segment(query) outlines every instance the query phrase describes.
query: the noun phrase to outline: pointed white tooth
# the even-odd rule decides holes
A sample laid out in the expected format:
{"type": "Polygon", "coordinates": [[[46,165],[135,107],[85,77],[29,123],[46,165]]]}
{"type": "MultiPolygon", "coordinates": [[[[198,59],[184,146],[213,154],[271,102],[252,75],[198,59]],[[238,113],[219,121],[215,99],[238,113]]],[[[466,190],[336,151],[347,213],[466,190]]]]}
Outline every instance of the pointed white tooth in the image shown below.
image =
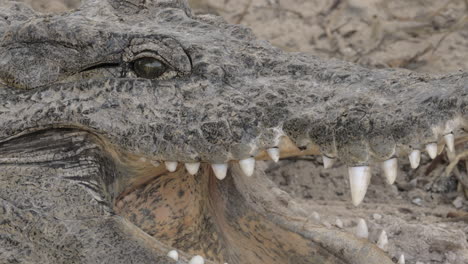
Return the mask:
{"type": "Polygon", "coordinates": [[[177,168],[178,164],[178,162],[174,161],[166,161],[165,163],[166,169],[170,172],[175,172],[177,168]]]}
{"type": "Polygon", "coordinates": [[[168,252],[167,256],[172,259],[176,261],[178,261],[178,252],[176,250],[172,250],[168,252]]]}
{"type": "Polygon", "coordinates": [[[367,225],[365,220],[361,218],[358,222],[355,233],[357,237],[362,238],[368,239],[369,233],[367,225]]]}
{"type": "Polygon", "coordinates": [[[410,153],[409,158],[409,159],[412,169],[416,169],[419,166],[421,153],[420,150],[414,150],[410,153]]]}
{"type": "Polygon", "coordinates": [[[398,262],[398,264],[405,264],[405,258],[403,254],[402,254],[399,259],[398,262]]]}
{"type": "Polygon", "coordinates": [[[317,212],[313,211],[315,212],[312,212],[312,216],[316,221],[320,221],[320,216],[317,212]]]}
{"type": "Polygon", "coordinates": [[[333,168],[331,167],[334,165],[335,161],[335,159],[327,157],[328,156],[322,155],[323,163],[325,169],[333,168]]]}
{"type": "Polygon", "coordinates": [[[253,158],[249,158],[241,160],[240,159],[239,164],[240,166],[245,175],[249,177],[253,175],[255,166],[255,159],[253,158]]]}
{"type": "Polygon", "coordinates": [[[371,176],[371,172],[370,167],[366,166],[360,166],[356,167],[350,167],[348,168],[350,183],[352,202],[356,207],[361,203],[364,198],[368,188],[370,181],[371,176]]]}
{"type": "Polygon", "coordinates": [[[395,182],[397,175],[398,163],[397,158],[393,158],[382,162],[382,167],[387,183],[391,185],[392,184],[395,182]]]}
{"type": "Polygon", "coordinates": [[[451,134],[446,134],[444,137],[444,139],[446,143],[447,147],[449,151],[450,152],[454,152],[455,148],[454,139],[455,141],[453,133],[449,133],[451,134]]]}
{"type": "Polygon", "coordinates": [[[212,168],[215,175],[219,180],[223,180],[226,177],[228,166],[227,164],[211,164],[212,168]]]}
{"type": "Polygon", "coordinates": [[[197,174],[198,171],[200,167],[200,163],[198,162],[196,163],[185,163],[185,167],[186,169],[189,173],[189,174],[193,175],[197,174]]]}
{"type": "Polygon", "coordinates": [[[339,218],[337,218],[335,222],[336,226],[341,229],[345,226],[344,225],[341,219],[339,218]]]}
{"type": "Polygon", "coordinates": [[[377,246],[386,252],[388,243],[388,238],[385,230],[383,230],[380,235],[377,242],[377,246]]]}
{"type": "Polygon", "coordinates": [[[280,158],[280,151],[278,147],[275,147],[267,149],[267,152],[270,157],[274,162],[278,162],[280,158]]]}
{"type": "Polygon", "coordinates": [[[426,145],[426,150],[429,155],[431,159],[435,159],[437,155],[437,144],[435,143],[431,143],[426,145]]]}
{"type": "Polygon", "coordinates": [[[189,264],[204,264],[204,258],[198,255],[194,256],[190,261],[189,264]]]}

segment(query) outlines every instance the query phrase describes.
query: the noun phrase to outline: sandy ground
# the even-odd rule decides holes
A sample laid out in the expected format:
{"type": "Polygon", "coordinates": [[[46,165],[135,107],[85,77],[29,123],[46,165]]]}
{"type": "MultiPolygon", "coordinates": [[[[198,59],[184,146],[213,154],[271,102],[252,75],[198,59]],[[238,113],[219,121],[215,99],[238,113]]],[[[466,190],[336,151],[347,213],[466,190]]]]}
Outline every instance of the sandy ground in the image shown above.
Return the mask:
{"type": "MultiPolygon", "coordinates": [[[[190,0],[191,5],[197,12],[219,14],[232,23],[240,23],[252,28],[256,35],[287,51],[302,51],[326,58],[334,57],[358,63],[370,67],[400,67],[435,74],[468,70],[468,0],[263,0],[190,0]]],[[[321,157],[306,157],[265,164],[266,172],[278,186],[278,192],[286,192],[297,199],[297,203],[290,203],[290,207],[301,214],[310,216],[314,211],[320,214],[322,223],[338,229],[336,224],[338,217],[343,223],[343,229],[353,232],[359,218],[365,218],[370,228],[370,240],[375,242],[383,229],[389,236],[388,254],[396,260],[403,253],[408,263],[429,264],[468,264],[468,219],[464,213],[468,209],[468,205],[458,179],[467,177],[468,162],[460,162],[454,172],[446,176],[444,172],[450,162],[445,151],[432,162],[424,155],[421,167],[412,171],[406,158],[399,158],[400,169],[396,184],[392,186],[386,184],[377,165],[373,169],[374,174],[364,203],[356,209],[351,203],[346,168],[339,164],[328,170],[322,169],[321,157]]],[[[29,0],[36,9],[57,12],[78,6],[76,0],[29,0]]],[[[466,150],[468,146],[460,143],[458,151],[466,150]]]]}
{"type": "Polygon", "coordinates": [[[467,26],[468,18],[467,3],[463,0],[444,1],[436,0],[325,0],[190,0],[192,7],[197,11],[219,14],[232,23],[240,23],[252,28],[258,37],[266,39],[284,50],[308,52],[324,58],[334,57],[374,67],[401,67],[423,72],[439,73],[457,71],[461,69],[468,70],[468,33],[467,26]]]}

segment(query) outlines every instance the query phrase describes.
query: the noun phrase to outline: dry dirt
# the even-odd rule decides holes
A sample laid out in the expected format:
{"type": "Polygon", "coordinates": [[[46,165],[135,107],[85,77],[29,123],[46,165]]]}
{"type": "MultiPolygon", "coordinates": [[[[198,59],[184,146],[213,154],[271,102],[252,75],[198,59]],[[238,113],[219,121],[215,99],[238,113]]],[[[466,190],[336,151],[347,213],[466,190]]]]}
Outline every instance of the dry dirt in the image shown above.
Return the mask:
{"type": "MultiPolygon", "coordinates": [[[[433,74],[461,71],[468,71],[468,0],[397,0],[393,1],[379,0],[191,0],[191,5],[197,12],[219,14],[232,23],[240,23],[252,28],[256,35],[287,51],[302,51],[326,58],[334,57],[358,63],[370,67],[400,67],[433,74]]],[[[306,157],[265,164],[266,172],[278,186],[278,193],[287,192],[298,200],[288,205],[302,215],[311,215],[314,211],[319,213],[324,224],[336,228],[337,217],[343,222],[343,229],[353,232],[359,218],[367,219],[370,230],[370,240],[375,242],[383,229],[389,236],[388,254],[395,259],[403,253],[408,263],[443,264],[468,264],[468,217],[464,214],[468,207],[459,179],[468,179],[468,162],[460,162],[452,174],[444,174],[449,162],[449,156],[444,152],[432,162],[424,155],[421,167],[412,171],[406,158],[400,158],[400,171],[395,185],[389,186],[383,181],[379,167],[375,165],[373,178],[364,203],[356,209],[351,204],[346,168],[339,164],[328,170],[322,169],[320,157],[306,157]]],[[[27,0],[38,10],[58,12],[78,6],[76,0],[27,0]]],[[[458,152],[466,150],[468,146],[460,142],[458,152]]]]}

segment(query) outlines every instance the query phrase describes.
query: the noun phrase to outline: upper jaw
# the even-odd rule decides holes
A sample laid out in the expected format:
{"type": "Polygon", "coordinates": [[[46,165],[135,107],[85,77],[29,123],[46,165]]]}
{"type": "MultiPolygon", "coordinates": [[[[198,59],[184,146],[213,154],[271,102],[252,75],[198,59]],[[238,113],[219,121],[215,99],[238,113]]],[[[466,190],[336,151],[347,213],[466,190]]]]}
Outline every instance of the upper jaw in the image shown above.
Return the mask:
{"type": "Polygon", "coordinates": [[[1,94],[3,102],[15,102],[0,106],[2,114],[0,138],[7,138],[30,128],[51,126],[74,126],[88,129],[107,138],[113,143],[128,151],[154,157],[159,160],[222,163],[259,156],[268,149],[279,146],[282,138],[288,138],[299,149],[308,148],[332,158],[339,158],[350,166],[365,165],[373,160],[384,161],[396,155],[406,155],[415,149],[424,149],[427,144],[438,142],[446,135],[467,126],[468,74],[461,74],[440,78],[428,79],[403,71],[370,70],[359,68],[355,70],[346,63],[334,62],[328,69],[325,62],[301,55],[302,75],[295,75],[278,69],[279,76],[258,76],[253,83],[245,80],[232,87],[194,76],[180,80],[159,82],[140,79],[115,79],[85,80],[75,83],[55,85],[32,91],[1,94]]]}
{"type": "MultiPolygon", "coordinates": [[[[422,149],[426,144],[435,142],[458,127],[466,126],[468,89],[468,74],[464,73],[437,78],[432,78],[402,70],[370,70],[348,63],[335,60],[327,61],[303,54],[288,54],[254,38],[240,27],[218,24],[225,31],[214,30],[214,25],[188,16],[180,10],[168,9],[151,25],[155,35],[172,36],[169,45],[178,46],[172,49],[156,42],[157,49],[178,50],[188,77],[158,82],[139,79],[121,79],[83,80],[67,84],[47,85],[40,89],[17,94],[0,94],[2,101],[14,103],[0,106],[2,114],[0,140],[35,126],[42,127],[49,125],[73,125],[87,128],[105,136],[111,141],[129,151],[149,155],[162,160],[175,160],[187,162],[203,161],[219,163],[248,158],[264,150],[277,146],[281,137],[286,136],[300,148],[310,145],[318,146],[323,154],[342,159],[349,165],[363,165],[374,159],[385,160],[400,152],[408,153],[413,149],[422,149]],[[186,22],[194,22],[194,26],[168,34],[158,23],[171,27],[169,17],[175,15],[186,22]],[[231,36],[232,31],[238,32],[239,36],[231,36]],[[191,58],[184,57],[186,51],[191,58]]],[[[94,21],[92,17],[83,20],[84,12],[69,16],[74,19],[74,27],[90,27],[89,20],[116,31],[103,34],[93,31],[80,40],[87,45],[110,34],[117,43],[102,51],[84,49],[74,53],[78,57],[84,52],[98,56],[103,53],[116,54],[135,37],[108,23],[117,23],[117,16],[111,16],[114,22],[94,21]]],[[[11,28],[10,41],[23,38],[26,44],[61,31],[68,22],[66,17],[56,16],[53,23],[35,23],[41,30],[30,30],[32,34],[21,34],[31,26],[21,25],[11,28]]],[[[62,59],[64,68],[74,64],[79,59],[73,57],[62,59]]],[[[60,35],[63,41],[78,41],[60,35]]],[[[128,24],[123,23],[122,28],[130,29],[128,24]]],[[[149,36],[143,43],[152,42],[149,36]]],[[[131,28],[140,34],[141,29],[131,28]]]]}
{"type": "MultiPolygon", "coordinates": [[[[91,130],[128,151],[171,161],[224,163],[259,156],[265,150],[279,146],[281,138],[288,138],[299,148],[318,148],[325,156],[341,159],[350,166],[365,165],[373,160],[386,160],[398,154],[408,154],[415,149],[423,149],[428,144],[440,141],[445,135],[467,125],[468,74],[464,73],[437,78],[432,78],[402,70],[370,70],[346,62],[321,60],[304,54],[287,54],[246,35],[244,39],[226,36],[222,42],[209,24],[206,35],[196,37],[194,32],[174,33],[180,43],[176,44],[181,53],[187,52],[192,58],[183,59],[188,74],[182,78],[162,81],[126,78],[93,79],[45,86],[28,91],[0,93],[2,118],[0,122],[0,140],[35,127],[60,126],[73,126],[91,130]],[[189,73],[188,60],[193,67],[189,73]],[[203,46],[210,42],[209,49],[203,46]],[[229,56],[223,54],[229,50],[229,56]]],[[[131,37],[120,32],[118,36],[118,48],[128,42],[131,37]]],[[[56,26],[62,25],[58,16],[56,26]]],[[[116,55],[116,50],[105,51],[116,55]]],[[[86,27],[86,20],[80,21],[86,27]]],[[[46,28],[51,24],[43,23],[46,28]]]]}

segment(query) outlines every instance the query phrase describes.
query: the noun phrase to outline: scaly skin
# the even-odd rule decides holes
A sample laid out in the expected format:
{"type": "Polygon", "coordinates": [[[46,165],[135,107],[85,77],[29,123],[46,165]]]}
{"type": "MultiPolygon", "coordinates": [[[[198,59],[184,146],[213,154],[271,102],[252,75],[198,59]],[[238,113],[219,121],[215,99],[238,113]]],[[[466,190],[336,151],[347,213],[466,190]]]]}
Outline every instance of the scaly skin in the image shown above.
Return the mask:
{"type": "Polygon", "coordinates": [[[467,126],[468,106],[468,73],[435,77],[399,70],[371,70],[341,61],[324,61],[309,55],[286,53],[258,40],[245,27],[227,24],[214,16],[193,16],[185,1],[91,0],[74,12],[51,16],[39,15],[19,4],[3,3],[0,12],[0,156],[0,203],[3,209],[0,230],[0,260],[8,262],[75,263],[172,263],[165,255],[174,246],[182,252],[182,264],[190,255],[199,254],[217,263],[392,263],[388,256],[372,244],[348,234],[295,219],[294,214],[269,195],[268,181],[261,172],[246,179],[234,165],[223,182],[217,181],[209,167],[208,163],[225,163],[255,156],[261,160],[265,149],[276,146],[287,139],[295,143],[290,155],[310,153],[339,158],[352,167],[408,154],[411,149],[421,149],[426,143],[437,142],[444,134],[467,126]],[[142,54],[163,59],[171,68],[171,72],[156,80],[138,78],[130,65],[142,54]],[[202,162],[202,168],[196,177],[188,175],[181,166],[171,174],[154,161],[202,162]]]}

